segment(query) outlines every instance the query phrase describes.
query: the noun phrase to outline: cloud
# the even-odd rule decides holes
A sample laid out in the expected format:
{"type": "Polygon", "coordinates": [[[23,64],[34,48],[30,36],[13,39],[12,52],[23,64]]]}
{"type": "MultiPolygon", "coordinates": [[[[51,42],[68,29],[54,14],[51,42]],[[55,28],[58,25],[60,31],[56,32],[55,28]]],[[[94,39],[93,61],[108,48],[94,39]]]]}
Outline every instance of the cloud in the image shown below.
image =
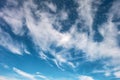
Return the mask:
{"type": "Polygon", "coordinates": [[[17,35],[23,35],[24,34],[23,27],[24,23],[23,22],[24,16],[23,9],[18,7],[19,4],[18,1],[14,0],[13,1],[7,0],[6,4],[7,2],[7,5],[0,10],[0,18],[3,18],[6,22],[9,26],[10,24],[10,28],[11,27],[13,32],[17,35]],[[13,6],[11,9],[10,6],[13,6]]]}
{"type": "Polygon", "coordinates": [[[102,25],[99,30],[101,34],[104,38],[103,42],[101,44],[104,46],[101,46],[101,50],[102,52],[100,53],[103,53],[103,56],[110,57],[111,57],[111,59],[109,63],[107,64],[112,65],[119,65],[120,63],[118,62],[120,55],[119,56],[120,48],[118,44],[118,38],[117,38],[119,34],[119,30],[117,28],[118,25],[116,24],[120,22],[117,22],[117,23],[112,20],[118,19],[114,16],[118,16],[119,18],[119,15],[115,14],[120,12],[120,11],[116,9],[119,7],[118,1],[119,3],[119,0],[117,0],[113,2],[111,9],[110,9],[108,14],[106,15],[108,15],[108,19],[107,22],[102,25]],[[108,54],[105,54],[106,53],[108,54]]]}
{"type": "Polygon", "coordinates": [[[14,67],[13,66],[13,71],[22,76],[28,79],[32,80],[36,80],[34,76],[21,70],[14,67]]]}
{"type": "Polygon", "coordinates": [[[112,75],[113,70],[107,70],[109,69],[105,70],[107,69],[103,70],[95,70],[91,73],[100,73],[104,74],[104,76],[108,77],[112,75]]]}
{"type": "Polygon", "coordinates": [[[35,76],[39,78],[39,79],[36,79],[39,80],[40,79],[45,80],[51,80],[49,79],[45,76],[40,74],[35,76]]]}
{"type": "Polygon", "coordinates": [[[80,17],[84,20],[85,20],[85,25],[86,23],[88,27],[89,24],[91,26],[93,22],[93,18],[92,5],[92,1],[94,0],[88,1],[90,0],[78,0],[77,2],[79,5],[78,10],[77,10],[80,17]]]}
{"type": "Polygon", "coordinates": [[[21,52],[22,48],[21,50],[22,47],[18,44],[20,43],[15,42],[10,36],[9,34],[5,32],[0,29],[0,37],[1,35],[0,40],[0,45],[9,50],[13,53],[20,55],[22,55],[22,50],[21,52]]]}
{"type": "Polygon", "coordinates": [[[33,75],[29,73],[23,71],[15,67],[13,67],[13,71],[20,75],[21,76],[27,79],[32,80],[49,80],[47,77],[39,73],[33,75]]]}
{"type": "Polygon", "coordinates": [[[60,20],[67,20],[69,15],[68,16],[68,12],[64,10],[62,10],[58,15],[60,16],[58,16],[60,20]]]}
{"type": "Polygon", "coordinates": [[[24,49],[24,52],[29,55],[32,54],[26,49],[24,49]]]}
{"type": "Polygon", "coordinates": [[[57,10],[57,9],[56,5],[51,2],[45,2],[45,4],[51,11],[56,12],[57,10]]]}
{"type": "Polygon", "coordinates": [[[88,76],[82,75],[77,78],[80,80],[95,80],[90,76],[88,76]]]}
{"type": "Polygon", "coordinates": [[[15,54],[22,55],[23,55],[23,53],[29,54],[31,53],[27,50],[25,45],[12,38],[10,34],[4,31],[0,28],[0,37],[1,35],[0,40],[0,46],[4,47],[6,49],[15,54]]]}
{"type": "MultiPolygon", "coordinates": [[[[57,25],[60,29],[64,27],[59,23],[64,20],[68,19],[69,15],[67,11],[63,9],[57,14],[53,14],[46,10],[38,9],[38,5],[33,2],[35,1],[30,0],[23,2],[23,5],[18,8],[12,7],[14,8],[10,9],[7,7],[3,8],[0,13],[0,17],[4,19],[10,26],[15,34],[19,35],[23,35],[24,30],[22,29],[24,24],[25,25],[29,32],[28,31],[28,36],[30,36],[33,42],[38,49],[38,54],[42,59],[46,60],[50,60],[52,61],[59,67],[63,66],[63,63],[67,63],[65,64],[72,66],[73,68],[76,67],[74,60],[76,60],[82,57],[86,60],[90,61],[94,61],[99,59],[104,60],[105,58],[109,58],[109,61],[106,60],[104,65],[108,65],[112,66],[113,65],[120,64],[119,60],[120,56],[119,54],[120,50],[117,41],[116,37],[117,37],[119,33],[116,27],[119,22],[116,23],[112,20],[116,17],[114,17],[116,14],[119,6],[118,1],[112,4],[112,6],[110,10],[107,15],[108,17],[107,21],[100,25],[99,26],[98,31],[103,38],[102,42],[98,42],[93,40],[95,32],[93,29],[93,25],[96,12],[99,5],[99,1],[97,2],[93,0],[75,0],[78,5],[77,9],[78,17],[76,20],[75,24],[72,25],[68,31],[64,32],[60,32],[60,30],[55,29],[53,25],[57,25]],[[71,54],[76,54],[78,49],[79,50],[83,52],[85,56],[74,57],[73,58],[71,54]],[[62,49],[58,52],[57,53],[55,49],[59,47],[60,47],[64,48],[62,49]],[[47,54],[43,52],[50,52],[49,54],[53,56],[53,58],[50,58],[47,54]],[[72,53],[69,50],[74,47],[76,51],[72,53]],[[79,23],[83,24],[80,29],[77,27],[79,23]],[[54,49],[50,47],[55,45],[54,49]],[[96,6],[92,6],[95,2],[96,6]],[[24,22],[23,18],[25,19],[25,23],[22,22],[24,22]],[[89,31],[83,31],[85,30],[83,29],[87,30],[89,31]],[[90,32],[90,35],[87,34],[90,32]],[[14,15],[17,14],[19,15],[14,15]],[[39,51],[44,51],[42,52],[39,51]]],[[[13,53],[22,54],[22,53],[21,49],[22,50],[21,46],[15,45],[13,44],[16,44],[9,35],[8,33],[2,32],[1,31],[2,35],[1,34],[2,38],[0,42],[2,46],[6,47],[8,49],[13,53]],[[3,34],[7,34],[7,40],[3,35],[3,34]]],[[[54,12],[56,12],[57,8],[55,4],[51,2],[45,2],[44,5],[54,12]]],[[[24,48],[23,52],[26,52],[27,54],[31,54],[25,49],[24,48]]],[[[9,2],[9,4],[16,5],[18,3],[14,4],[9,2]]],[[[117,16],[119,16],[118,13],[117,16]]]]}
{"type": "MultiPolygon", "coordinates": [[[[56,60],[53,60],[57,65],[63,61],[68,63],[67,60],[70,60],[70,57],[65,57],[66,55],[70,56],[70,54],[62,54],[65,53],[70,49],[74,47],[77,50],[83,50],[81,51],[85,52],[86,58],[91,61],[93,61],[97,59],[106,58],[110,57],[112,61],[119,57],[119,55],[116,56],[115,54],[117,54],[120,52],[116,41],[117,31],[115,27],[116,26],[115,23],[113,23],[109,15],[111,14],[108,14],[109,17],[106,23],[99,25],[102,26],[98,29],[100,33],[103,37],[103,41],[101,42],[96,42],[92,39],[94,38],[93,35],[95,34],[92,28],[95,12],[96,10],[93,9],[93,2],[95,1],[83,0],[76,1],[79,5],[78,9],[77,9],[80,19],[77,19],[75,24],[71,26],[70,30],[66,32],[62,33],[55,29],[54,30],[53,24],[56,24],[56,20],[59,20],[59,16],[58,18],[57,15],[54,15],[45,10],[43,11],[36,10],[36,5],[33,1],[29,4],[25,3],[23,7],[23,8],[25,12],[26,22],[27,28],[28,28],[30,32],[30,36],[32,37],[34,43],[39,46],[40,50],[46,51],[50,51],[50,54],[55,57],[56,60]],[[81,19],[84,20],[85,27],[83,24],[83,28],[88,28],[89,32],[90,30],[90,34],[89,36],[87,32],[78,32],[77,24],[81,21],[81,19]],[[55,47],[59,47],[60,46],[65,48],[61,51],[58,53],[63,53],[59,55],[61,56],[64,56],[64,58],[57,58],[56,52],[49,47],[52,45],[54,45],[55,43],[55,47]],[[39,19],[36,20],[31,12],[33,9],[39,19]],[[32,10],[31,9],[32,7],[32,10]]],[[[60,14],[67,13],[65,12],[64,12],[60,14]]],[[[60,23],[59,26],[61,26],[60,23]]]]}
{"type": "MultiPolygon", "coordinates": [[[[51,45],[56,44],[58,45],[55,47],[65,45],[67,44],[64,44],[71,40],[70,39],[71,36],[68,34],[61,33],[55,29],[54,30],[53,24],[58,24],[56,25],[61,26],[58,21],[56,23],[56,19],[57,20],[64,20],[68,18],[68,13],[63,10],[58,14],[62,17],[57,18],[58,16],[58,15],[54,15],[46,11],[43,11],[37,10],[37,6],[32,0],[30,1],[25,1],[23,4],[23,6],[17,7],[18,4],[13,3],[14,1],[13,2],[9,1],[8,2],[9,5],[13,5],[14,7],[9,9],[9,6],[7,6],[1,10],[0,15],[0,17],[4,19],[10,26],[11,29],[12,27],[12,31],[17,35],[24,35],[23,25],[24,25],[26,25],[29,31],[29,36],[32,37],[33,41],[36,45],[37,46],[39,46],[39,49],[45,51],[51,51],[51,56],[52,54],[59,62],[63,60],[63,59],[58,60],[60,58],[56,58],[59,56],[55,56],[55,53],[53,55],[52,51],[53,52],[50,48],[51,45]],[[34,18],[34,15],[32,14],[32,10],[34,11],[35,15],[38,19],[34,18]],[[23,17],[26,21],[26,23],[24,24],[23,21],[24,23],[23,17]],[[17,13],[17,17],[16,15],[17,13]]],[[[7,37],[10,42],[8,43],[5,38],[3,37],[4,40],[0,41],[6,44],[2,44],[1,42],[1,45],[8,49],[12,52],[20,55],[24,52],[28,54],[30,52],[25,49],[21,48],[21,44],[20,46],[18,42],[18,45],[14,41],[9,35],[10,34],[6,33],[8,35],[7,37]],[[16,46],[14,45],[16,44],[16,46]]],[[[57,8],[56,7],[53,3],[47,3],[46,1],[46,6],[48,6],[51,10],[56,11],[57,8]]],[[[3,35],[2,33],[1,37],[3,35]]],[[[1,32],[4,33],[6,32],[1,32]]]]}
{"type": "Polygon", "coordinates": [[[117,78],[120,78],[120,71],[116,71],[118,72],[114,72],[114,76],[117,78]]]}
{"type": "MultiPolygon", "coordinates": [[[[88,25],[89,25],[90,34],[88,37],[87,33],[83,32],[78,33],[77,30],[78,28],[75,29],[76,25],[76,23],[73,27],[75,28],[71,28],[71,32],[73,36],[74,34],[74,39],[72,36],[71,39],[68,41],[78,49],[79,49],[86,53],[87,59],[91,61],[93,61],[97,59],[99,59],[110,58],[110,62],[108,62],[109,65],[112,66],[116,64],[118,65],[119,64],[118,60],[119,58],[117,57],[120,57],[119,53],[120,51],[119,46],[117,41],[118,33],[119,33],[117,29],[117,24],[112,21],[112,20],[114,17],[110,15],[116,15],[114,14],[118,11],[116,11],[119,6],[117,4],[117,6],[114,4],[119,2],[120,1],[115,1],[112,6],[112,10],[111,8],[110,11],[107,15],[108,17],[107,21],[100,25],[99,24],[98,32],[100,32],[100,34],[103,38],[103,41],[99,42],[97,42],[93,40],[94,36],[93,35],[95,34],[93,29],[92,28],[93,21],[95,13],[95,11],[90,8],[94,6],[93,5],[92,3],[95,1],[89,1],[85,0],[83,1],[81,0],[77,2],[80,4],[78,9],[80,18],[85,19],[85,24],[88,25]],[[113,9],[114,6],[115,10],[113,9]]],[[[107,59],[106,62],[107,63],[107,59]]],[[[84,28],[84,25],[83,26],[84,28]]]]}
{"type": "Polygon", "coordinates": [[[9,66],[3,63],[0,63],[1,66],[6,69],[9,69],[9,66]]]}
{"type": "MultiPolygon", "coordinates": [[[[116,18],[116,20],[120,18],[119,14],[120,16],[120,10],[116,8],[120,7],[119,1],[120,2],[119,0],[117,0],[113,2],[112,5],[112,6],[109,13],[110,18],[113,19],[113,22],[116,18]]],[[[119,21],[118,20],[118,22],[119,22],[119,21]]]]}
{"type": "Polygon", "coordinates": [[[77,22],[81,23],[86,26],[83,26],[87,28],[91,31],[89,32],[92,32],[92,26],[94,21],[94,17],[97,10],[97,8],[100,2],[99,1],[89,0],[75,0],[78,5],[77,11],[79,16],[79,18],[77,22]],[[95,7],[95,5],[96,5],[96,6],[95,7]]]}

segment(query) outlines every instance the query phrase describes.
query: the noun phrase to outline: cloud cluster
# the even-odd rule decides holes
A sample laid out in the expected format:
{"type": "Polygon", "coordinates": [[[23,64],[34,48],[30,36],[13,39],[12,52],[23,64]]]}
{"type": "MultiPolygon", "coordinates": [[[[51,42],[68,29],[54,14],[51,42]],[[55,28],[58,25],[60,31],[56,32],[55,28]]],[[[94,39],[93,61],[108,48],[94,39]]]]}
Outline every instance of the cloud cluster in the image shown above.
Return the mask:
{"type": "MultiPolygon", "coordinates": [[[[32,39],[33,42],[38,49],[38,52],[41,58],[50,60],[54,62],[58,67],[63,66],[62,64],[65,63],[69,65],[74,68],[77,64],[71,61],[73,61],[79,57],[75,58],[72,57],[70,52],[68,51],[72,48],[75,48],[75,51],[80,50],[84,52],[84,56],[81,56],[85,59],[83,60],[94,61],[98,59],[104,59],[109,58],[109,61],[103,61],[105,62],[107,66],[118,65],[120,65],[119,59],[120,57],[120,50],[117,39],[119,32],[117,28],[119,22],[112,22],[115,18],[115,16],[119,17],[119,13],[120,11],[118,9],[120,5],[118,0],[113,3],[112,6],[107,15],[108,17],[107,21],[100,25],[99,26],[98,31],[103,38],[104,39],[100,42],[94,41],[93,37],[94,39],[95,32],[93,29],[93,25],[95,16],[97,9],[95,8],[99,6],[100,5],[94,6],[93,7],[93,3],[98,5],[99,1],[95,3],[95,0],[80,0],[76,1],[78,5],[77,9],[76,9],[78,14],[78,18],[75,23],[71,26],[69,30],[65,32],[60,32],[60,29],[64,26],[59,22],[62,21],[66,20],[70,17],[69,16],[68,12],[63,9],[58,13],[62,16],[59,17],[57,11],[57,6],[51,2],[45,2],[44,5],[56,14],[51,13],[47,10],[39,9],[37,4],[35,4],[33,0],[26,0],[20,8],[16,8],[16,6],[11,9],[7,7],[3,8],[0,13],[0,17],[4,19],[11,27],[15,35],[24,35],[24,30],[22,29],[26,27],[29,31],[28,34],[32,39]],[[59,47],[60,47],[64,48],[58,52],[55,49],[59,47]],[[51,58],[44,52],[50,52],[48,53],[54,57],[55,58],[51,58]],[[56,25],[60,28],[58,30],[54,28],[54,25],[56,25]],[[78,29],[78,23],[82,24],[80,29],[79,27],[78,29]],[[51,46],[56,46],[52,49],[51,46]],[[27,26],[22,26],[25,25],[27,26]]],[[[8,33],[6,33],[1,30],[0,32],[1,32],[0,36],[2,36],[0,39],[0,45],[4,47],[7,47],[11,52],[21,54],[21,49],[20,47],[15,45],[15,44],[11,38],[8,33]],[[8,37],[6,38],[4,37],[4,33],[8,37]],[[12,40],[10,41],[8,43],[8,40],[12,40]]],[[[18,72],[20,71],[15,68],[14,70],[18,72]]],[[[17,5],[17,3],[15,4],[12,3],[12,5],[17,5]]],[[[92,80],[94,79],[90,78],[88,79],[92,80]]],[[[33,80],[35,79],[32,76],[33,80]]],[[[73,54],[77,53],[75,52],[76,53],[71,53],[73,54]]],[[[11,4],[10,1],[9,4],[11,4]]]]}
{"type": "Polygon", "coordinates": [[[23,23],[24,16],[23,9],[19,8],[18,5],[19,3],[15,0],[13,1],[7,0],[6,4],[7,4],[5,7],[0,10],[0,18],[3,18],[6,22],[7,24],[11,26],[13,32],[18,35],[23,35],[24,31],[23,30],[24,21],[23,23]],[[11,5],[12,7],[13,8],[10,7],[11,5]]]}

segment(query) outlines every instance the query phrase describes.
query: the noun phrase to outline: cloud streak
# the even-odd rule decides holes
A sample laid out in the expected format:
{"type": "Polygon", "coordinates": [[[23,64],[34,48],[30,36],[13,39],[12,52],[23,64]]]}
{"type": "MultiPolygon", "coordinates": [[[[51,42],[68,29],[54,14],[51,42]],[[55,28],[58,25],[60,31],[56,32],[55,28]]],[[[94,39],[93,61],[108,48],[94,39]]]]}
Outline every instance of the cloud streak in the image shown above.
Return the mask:
{"type": "Polygon", "coordinates": [[[39,74],[33,75],[29,73],[23,71],[15,67],[13,67],[13,71],[17,73],[19,75],[27,79],[32,80],[40,80],[38,79],[43,80],[49,80],[46,76],[39,74]]]}
{"type": "Polygon", "coordinates": [[[36,80],[34,76],[21,70],[14,67],[13,70],[14,71],[18,74],[28,79],[32,80],[36,80]]]}

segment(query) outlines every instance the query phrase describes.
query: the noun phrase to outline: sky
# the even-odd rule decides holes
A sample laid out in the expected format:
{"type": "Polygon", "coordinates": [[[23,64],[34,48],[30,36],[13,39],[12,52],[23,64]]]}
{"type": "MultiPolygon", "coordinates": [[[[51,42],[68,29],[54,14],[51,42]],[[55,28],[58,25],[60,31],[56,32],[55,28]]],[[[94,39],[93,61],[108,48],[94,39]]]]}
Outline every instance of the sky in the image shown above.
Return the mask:
{"type": "Polygon", "coordinates": [[[0,0],[0,80],[120,80],[120,8],[120,0],[0,0]]]}

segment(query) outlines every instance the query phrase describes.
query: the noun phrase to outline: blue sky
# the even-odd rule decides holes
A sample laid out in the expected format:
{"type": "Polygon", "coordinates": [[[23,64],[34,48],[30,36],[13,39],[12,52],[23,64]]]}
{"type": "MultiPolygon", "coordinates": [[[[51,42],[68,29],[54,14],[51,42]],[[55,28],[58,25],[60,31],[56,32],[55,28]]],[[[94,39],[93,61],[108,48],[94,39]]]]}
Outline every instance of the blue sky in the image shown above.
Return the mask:
{"type": "Polygon", "coordinates": [[[0,80],[119,80],[120,78],[120,8],[120,0],[0,0],[0,80]]]}

